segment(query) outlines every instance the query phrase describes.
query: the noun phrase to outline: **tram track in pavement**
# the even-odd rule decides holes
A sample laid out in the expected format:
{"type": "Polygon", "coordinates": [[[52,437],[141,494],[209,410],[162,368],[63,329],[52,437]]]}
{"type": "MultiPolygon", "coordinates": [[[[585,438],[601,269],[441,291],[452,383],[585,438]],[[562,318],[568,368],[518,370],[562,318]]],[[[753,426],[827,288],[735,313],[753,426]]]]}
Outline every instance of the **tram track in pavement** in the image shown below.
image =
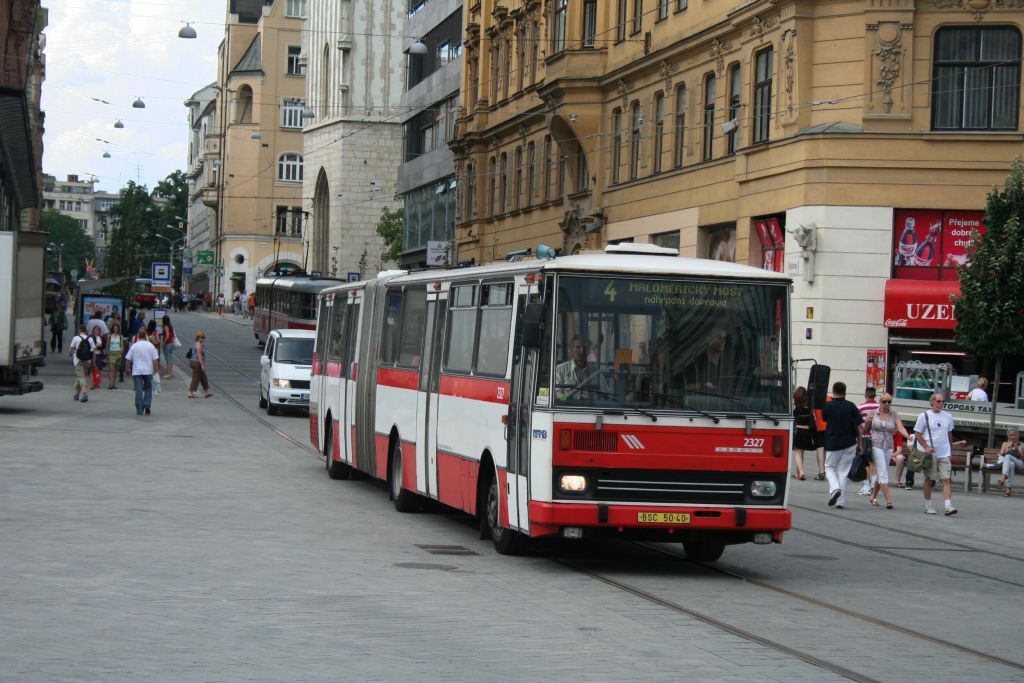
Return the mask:
{"type": "MultiPolygon", "coordinates": [[[[1024,672],[1024,665],[993,654],[966,646],[854,610],[832,604],[825,600],[745,575],[735,570],[713,564],[691,560],[683,554],[661,546],[645,542],[630,542],[635,546],[677,562],[682,562],[709,572],[730,578],[749,586],[835,614],[847,619],[854,619],[872,627],[882,628],[946,650],[968,655],[1012,670],[1018,673],[1024,672]]],[[[867,683],[878,680],[812,653],[786,644],[679,602],[662,596],[638,585],[586,566],[584,561],[552,556],[553,560],[571,570],[646,601],[694,619],[720,630],[795,658],[848,679],[867,683]]],[[[904,556],[896,556],[902,559],[918,560],[904,556]]]]}
{"type": "MultiPolygon", "coordinates": [[[[209,385],[217,390],[217,394],[230,402],[264,426],[288,442],[300,448],[306,452],[323,460],[323,456],[312,449],[308,443],[302,442],[270,422],[265,416],[257,412],[246,404],[240,399],[224,388],[224,385],[211,380],[209,385]]],[[[237,367],[222,356],[213,352],[206,352],[206,360],[215,360],[218,366],[227,368],[247,380],[252,381],[258,384],[259,378],[237,367]]],[[[176,362],[182,367],[183,371],[191,372],[186,360],[178,358],[176,362]]]]}

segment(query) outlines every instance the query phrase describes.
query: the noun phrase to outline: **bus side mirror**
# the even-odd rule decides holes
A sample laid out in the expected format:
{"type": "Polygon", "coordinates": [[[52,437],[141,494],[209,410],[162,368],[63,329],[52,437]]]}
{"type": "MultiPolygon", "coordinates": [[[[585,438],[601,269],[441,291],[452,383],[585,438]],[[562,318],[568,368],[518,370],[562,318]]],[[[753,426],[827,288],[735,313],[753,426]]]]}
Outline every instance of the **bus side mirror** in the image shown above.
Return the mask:
{"type": "Polygon", "coordinates": [[[830,377],[830,366],[818,364],[813,364],[810,370],[807,387],[809,406],[812,410],[818,410],[822,409],[826,402],[827,397],[828,385],[830,377]]]}
{"type": "Polygon", "coordinates": [[[523,313],[521,342],[523,347],[534,349],[540,348],[541,344],[541,334],[545,312],[545,308],[543,304],[539,303],[528,303],[523,313]]]}

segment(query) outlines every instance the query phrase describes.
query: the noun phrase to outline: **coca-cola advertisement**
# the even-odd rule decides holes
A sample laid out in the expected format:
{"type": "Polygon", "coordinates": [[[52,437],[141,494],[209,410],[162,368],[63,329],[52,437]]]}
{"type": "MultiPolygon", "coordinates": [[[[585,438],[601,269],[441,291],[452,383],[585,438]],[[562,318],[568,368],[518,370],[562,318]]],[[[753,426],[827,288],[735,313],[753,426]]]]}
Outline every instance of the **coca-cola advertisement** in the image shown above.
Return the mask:
{"type": "Polygon", "coordinates": [[[762,269],[778,272],[783,272],[784,260],[784,231],[780,223],[780,217],[755,218],[754,222],[761,242],[763,259],[762,264],[762,269]]]}
{"type": "Polygon", "coordinates": [[[893,234],[894,277],[925,280],[958,280],[956,268],[967,263],[970,251],[972,229],[984,233],[984,212],[974,211],[896,210],[893,234]]]}

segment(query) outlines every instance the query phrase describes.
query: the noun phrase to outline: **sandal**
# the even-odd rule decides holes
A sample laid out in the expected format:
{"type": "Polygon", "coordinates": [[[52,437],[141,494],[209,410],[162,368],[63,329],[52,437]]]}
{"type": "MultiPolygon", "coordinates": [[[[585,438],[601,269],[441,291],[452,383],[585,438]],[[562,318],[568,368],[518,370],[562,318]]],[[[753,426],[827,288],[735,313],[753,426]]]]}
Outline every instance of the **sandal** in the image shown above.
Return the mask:
{"type": "Polygon", "coordinates": [[[1009,487],[1004,491],[1003,496],[1006,497],[1010,497],[1012,494],[1012,488],[1009,487]]]}
{"type": "Polygon", "coordinates": [[[894,509],[894,505],[891,503],[887,503],[886,508],[887,510],[891,510],[894,509]]]}
{"type": "Polygon", "coordinates": [[[877,500],[877,498],[871,498],[870,501],[871,505],[876,507],[880,505],[879,504],[877,500]]]}
{"type": "Polygon", "coordinates": [[[803,481],[807,478],[804,477],[806,476],[802,474],[798,476],[797,479],[803,481]]]}
{"type": "Polygon", "coordinates": [[[191,399],[195,399],[199,397],[195,394],[191,393],[186,396],[191,399]]]}
{"type": "Polygon", "coordinates": [[[816,475],[815,479],[821,481],[819,480],[824,480],[826,475],[824,473],[820,473],[816,475]]]}

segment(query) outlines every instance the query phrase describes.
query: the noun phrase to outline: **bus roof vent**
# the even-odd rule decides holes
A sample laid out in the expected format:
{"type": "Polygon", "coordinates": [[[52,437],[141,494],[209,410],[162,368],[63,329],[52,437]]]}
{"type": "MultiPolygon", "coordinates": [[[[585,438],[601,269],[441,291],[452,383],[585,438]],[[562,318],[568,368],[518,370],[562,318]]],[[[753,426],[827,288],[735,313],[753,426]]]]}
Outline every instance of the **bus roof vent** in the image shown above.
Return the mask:
{"type": "Polygon", "coordinates": [[[679,256],[679,250],[674,248],[661,247],[653,244],[629,242],[605,246],[605,253],[612,254],[635,254],[642,255],[679,256]]]}

